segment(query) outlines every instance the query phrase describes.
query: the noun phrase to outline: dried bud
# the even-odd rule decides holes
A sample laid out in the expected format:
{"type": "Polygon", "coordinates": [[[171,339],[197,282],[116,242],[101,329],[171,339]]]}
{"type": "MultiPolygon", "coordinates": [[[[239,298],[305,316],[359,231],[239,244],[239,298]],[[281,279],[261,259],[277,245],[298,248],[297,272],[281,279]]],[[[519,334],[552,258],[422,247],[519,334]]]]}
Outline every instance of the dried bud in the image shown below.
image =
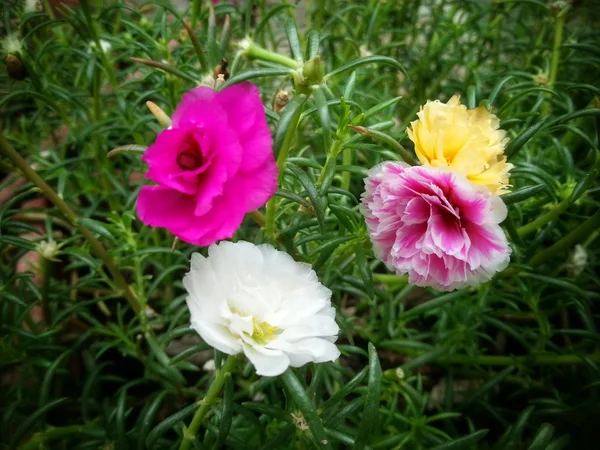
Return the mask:
{"type": "Polygon", "coordinates": [[[289,100],[289,95],[287,91],[283,89],[279,89],[274,99],[274,101],[273,108],[274,112],[278,113],[288,104],[289,100]]]}
{"type": "Polygon", "coordinates": [[[15,54],[8,54],[5,60],[6,70],[10,77],[16,80],[24,80],[27,76],[27,72],[24,66],[19,57],[15,54]]]}
{"type": "Polygon", "coordinates": [[[213,72],[213,76],[216,81],[220,77],[218,76],[223,76],[223,79],[226,80],[228,79],[230,74],[229,73],[227,69],[228,64],[228,60],[224,58],[222,58],[221,64],[218,65],[214,67],[213,72]]]}
{"type": "Polygon", "coordinates": [[[293,422],[297,429],[301,431],[305,431],[309,430],[309,428],[305,418],[301,412],[296,412],[298,413],[291,413],[292,419],[293,417],[293,422]]]}

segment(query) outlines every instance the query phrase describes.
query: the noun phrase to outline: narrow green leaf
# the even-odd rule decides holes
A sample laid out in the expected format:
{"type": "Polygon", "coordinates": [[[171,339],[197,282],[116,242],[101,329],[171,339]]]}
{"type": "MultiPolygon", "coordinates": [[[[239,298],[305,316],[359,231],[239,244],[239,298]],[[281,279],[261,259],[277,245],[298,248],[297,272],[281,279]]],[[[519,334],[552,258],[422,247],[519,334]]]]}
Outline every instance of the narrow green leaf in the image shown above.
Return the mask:
{"type": "Polygon", "coordinates": [[[289,164],[288,168],[296,178],[300,181],[312,203],[319,225],[321,232],[324,232],[325,224],[325,208],[318,191],[315,185],[305,172],[293,164],[289,164]]]}
{"type": "Polygon", "coordinates": [[[521,202],[528,199],[538,193],[544,190],[547,187],[543,184],[539,184],[532,186],[528,186],[512,192],[505,194],[500,197],[507,206],[513,204],[521,202]]]}
{"type": "Polygon", "coordinates": [[[325,166],[323,170],[324,173],[320,187],[320,195],[323,196],[327,194],[334,178],[336,172],[337,160],[335,157],[328,158],[325,166]]]}
{"type": "Polygon", "coordinates": [[[298,63],[302,64],[304,60],[303,59],[302,53],[299,41],[295,20],[289,18],[284,24],[284,29],[287,36],[292,56],[298,63]]]}
{"type": "Polygon", "coordinates": [[[364,449],[372,436],[376,431],[378,423],[378,411],[380,403],[382,373],[379,360],[375,346],[371,343],[368,344],[369,358],[369,364],[368,387],[365,399],[365,404],[358,431],[353,449],[364,449]]]}
{"type": "Polygon", "coordinates": [[[290,8],[295,8],[295,5],[285,3],[287,4],[280,4],[276,6],[270,7],[268,8],[268,12],[261,19],[254,31],[254,36],[259,36],[265,27],[266,25],[270,23],[271,18],[278,14],[285,9],[290,8]]]}
{"type": "Polygon", "coordinates": [[[600,170],[598,169],[594,168],[587,173],[585,177],[580,180],[573,190],[572,194],[569,200],[570,205],[574,203],[585,194],[587,190],[591,187],[598,176],[600,170]]]}
{"type": "Polygon", "coordinates": [[[136,145],[132,144],[130,145],[126,145],[117,147],[108,152],[106,156],[109,158],[116,156],[120,154],[127,153],[143,154],[147,148],[146,146],[136,145]]]}
{"type": "Polygon", "coordinates": [[[289,75],[293,72],[291,69],[269,68],[262,68],[260,69],[251,69],[235,75],[231,77],[224,83],[224,87],[230,86],[239,83],[257,78],[267,77],[284,76],[289,75]]]}
{"type": "Polygon", "coordinates": [[[331,409],[335,406],[355,389],[366,377],[369,369],[366,366],[337,392],[323,404],[321,409],[324,411],[327,411],[331,409]]]}
{"type": "Polygon", "coordinates": [[[334,70],[326,75],[324,79],[328,79],[336,76],[348,70],[353,69],[362,65],[373,63],[390,65],[401,71],[408,76],[408,74],[404,68],[399,62],[392,58],[385,56],[374,55],[372,56],[362,57],[348,63],[339,68],[334,70]]]}
{"type": "Polygon", "coordinates": [[[330,117],[326,98],[324,93],[322,89],[316,89],[313,91],[313,95],[319,118],[321,124],[325,153],[329,154],[331,146],[331,128],[330,117]]]}
{"type": "Polygon", "coordinates": [[[310,399],[299,380],[291,368],[288,368],[279,378],[282,382],[296,405],[303,414],[311,432],[311,437],[318,448],[332,449],[326,435],[323,423],[317,412],[314,408],[310,399]]]}
{"type": "Polygon", "coordinates": [[[354,70],[350,75],[347,82],[344,92],[343,96],[346,101],[350,101],[351,99],[353,94],[356,81],[356,73],[354,70]]]}
{"type": "Polygon", "coordinates": [[[480,400],[481,399],[496,386],[504,380],[504,378],[514,371],[515,367],[511,366],[512,367],[507,367],[503,370],[495,375],[486,382],[474,393],[464,401],[460,404],[458,410],[461,411],[470,405],[480,400]]]}
{"type": "Polygon", "coordinates": [[[165,434],[174,428],[176,425],[185,420],[194,413],[199,406],[199,402],[194,402],[194,403],[171,415],[162,421],[151,430],[146,439],[146,448],[151,449],[156,441],[165,434]]]}
{"type": "Polygon", "coordinates": [[[143,415],[139,420],[140,425],[138,435],[138,441],[137,450],[145,450],[145,440],[150,426],[154,420],[165,398],[170,392],[163,390],[155,397],[148,408],[143,415]]]}
{"type": "Polygon", "coordinates": [[[38,420],[43,417],[49,412],[66,402],[68,398],[61,398],[51,402],[36,410],[27,417],[18,427],[12,436],[9,446],[10,450],[16,448],[18,443],[24,438],[27,433],[29,433],[38,420]]]}
{"type": "Polygon", "coordinates": [[[315,30],[311,30],[308,35],[307,44],[306,59],[309,60],[318,55],[319,53],[320,36],[319,32],[315,30]]]}
{"type": "Polygon", "coordinates": [[[363,118],[365,121],[370,118],[374,116],[381,111],[397,103],[403,96],[399,96],[394,98],[393,98],[380,103],[374,106],[365,112],[363,118]]]}
{"type": "Polygon", "coordinates": [[[470,446],[480,441],[484,436],[488,434],[488,430],[487,429],[481,430],[464,437],[456,439],[450,442],[445,443],[434,447],[429,450],[466,450],[470,448],[470,446]]]}
{"type": "Polygon", "coordinates": [[[245,402],[241,405],[247,408],[260,414],[264,414],[284,422],[292,423],[293,420],[290,414],[286,411],[276,406],[264,403],[252,402],[245,402]]]}
{"type": "Polygon", "coordinates": [[[506,147],[505,152],[506,155],[509,160],[516,155],[517,152],[539,131],[543,128],[545,124],[547,119],[544,119],[534,125],[530,128],[526,130],[517,137],[511,141],[509,143],[506,147]]]}
{"type": "Polygon", "coordinates": [[[234,391],[232,377],[231,373],[226,373],[225,376],[225,381],[223,391],[223,411],[220,419],[217,440],[214,448],[223,448],[221,447],[225,442],[230,431],[233,417],[234,395],[234,391]]]}
{"type": "Polygon", "coordinates": [[[365,290],[371,299],[375,298],[374,297],[374,290],[372,272],[365,255],[365,251],[361,243],[355,247],[356,260],[360,274],[362,280],[365,287],[365,290]]]}
{"type": "Polygon", "coordinates": [[[277,128],[275,132],[274,143],[275,149],[278,155],[286,140],[290,143],[296,127],[292,125],[297,123],[301,114],[306,101],[306,95],[297,95],[292,99],[281,113],[277,128]]]}
{"type": "Polygon", "coordinates": [[[504,78],[495,86],[490,95],[488,98],[489,105],[493,105],[495,100],[498,95],[500,91],[507,82],[511,80],[511,79],[515,77],[511,75],[504,78]]]}
{"type": "Polygon", "coordinates": [[[473,109],[477,106],[476,95],[476,87],[474,86],[469,86],[467,89],[467,106],[469,109],[473,109]]]}
{"type": "Polygon", "coordinates": [[[544,423],[537,432],[535,437],[531,444],[527,450],[546,450],[548,445],[550,442],[554,433],[554,426],[548,423],[544,423]]]}

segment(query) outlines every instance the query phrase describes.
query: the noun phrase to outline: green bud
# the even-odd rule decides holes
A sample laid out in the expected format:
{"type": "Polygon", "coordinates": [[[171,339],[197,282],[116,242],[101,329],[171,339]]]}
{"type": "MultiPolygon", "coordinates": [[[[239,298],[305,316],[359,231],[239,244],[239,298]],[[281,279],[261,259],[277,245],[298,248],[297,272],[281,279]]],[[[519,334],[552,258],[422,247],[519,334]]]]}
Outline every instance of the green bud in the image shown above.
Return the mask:
{"type": "Polygon", "coordinates": [[[303,65],[302,72],[303,75],[309,85],[317,85],[323,83],[324,71],[324,67],[319,54],[308,61],[303,65]]]}

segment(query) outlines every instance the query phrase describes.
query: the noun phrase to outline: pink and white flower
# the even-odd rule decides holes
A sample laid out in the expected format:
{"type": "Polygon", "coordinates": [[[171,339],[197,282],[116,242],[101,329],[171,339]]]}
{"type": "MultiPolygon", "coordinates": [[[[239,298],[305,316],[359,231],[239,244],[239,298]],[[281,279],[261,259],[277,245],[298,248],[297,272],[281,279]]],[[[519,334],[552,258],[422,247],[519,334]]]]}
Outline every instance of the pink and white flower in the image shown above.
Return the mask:
{"type": "Polygon", "coordinates": [[[147,149],[142,158],[149,165],[146,177],[155,182],[158,186],[146,186],[142,188],[137,201],[137,214],[141,221],[150,226],[165,228],[183,241],[201,246],[207,246],[221,239],[231,238],[242,222],[245,214],[263,206],[277,189],[277,168],[272,151],[272,140],[258,88],[250,83],[240,83],[217,92],[203,85],[186,93],[173,114],[171,127],[161,132],[154,144],[147,149]]]}
{"type": "Polygon", "coordinates": [[[491,194],[489,190],[471,183],[462,175],[449,169],[426,166],[409,166],[403,163],[385,162],[370,170],[365,182],[366,191],[363,195],[361,209],[365,216],[375,255],[385,263],[389,269],[400,275],[408,274],[410,283],[420,286],[429,286],[445,291],[476,285],[489,280],[508,265],[511,251],[504,233],[499,225],[507,215],[506,206],[499,197],[491,194]]]}

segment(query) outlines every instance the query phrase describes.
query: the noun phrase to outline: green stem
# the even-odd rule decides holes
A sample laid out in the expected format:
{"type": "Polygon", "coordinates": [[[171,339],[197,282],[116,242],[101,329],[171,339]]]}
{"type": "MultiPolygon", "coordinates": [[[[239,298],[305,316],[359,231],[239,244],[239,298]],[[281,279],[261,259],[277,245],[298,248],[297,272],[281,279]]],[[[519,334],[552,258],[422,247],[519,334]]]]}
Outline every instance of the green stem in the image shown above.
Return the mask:
{"type": "Polygon", "coordinates": [[[19,447],[19,450],[37,450],[41,448],[51,448],[47,446],[50,442],[70,437],[76,435],[103,432],[95,424],[91,423],[90,424],[66,426],[62,427],[50,428],[44,431],[40,432],[34,434],[29,441],[19,447]]]}
{"type": "Polygon", "coordinates": [[[360,126],[348,125],[352,130],[360,134],[370,136],[381,141],[390,145],[395,150],[399,153],[403,161],[413,166],[418,165],[418,163],[402,145],[392,137],[386,134],[379,131],[360,126]]]}
{"type": "Polygon", "coordinates": [[[374,283],[390,285],[406,285],[408,282],[408,276],[399,276],[391,274],[381,274],[373,273],[373,281],[374,283]]]}
{"type": "Polygon", "coordinates": [[[49,291],[51,272],[51,261],[42,256],[40,261],[42,268],[42,280],[41,301],[44,318],[45,323],[49,326],[51,326],[52,320],[50,307],[49,302],[49,291]]]}
{"type": "Polygon", "coordinates": [[[537,266],[547,261],[556,253],[566,250],[579,242],[583,241],[600,227],[600,210],[598,210],[581,225],[567,235],[551,246],[537,253],[529,260],[528,264],[532,266],[537,266]]]}
{"type": "MultiPolygon", "coordinates": [[[[560,48],[562,43],[564,26],[567,12],[569,7],[566,7],[558,13],[555,19],[555,27],[554,38],[550,71],[547,85],[548,89],[553,89],[556,81],[559,63],[560,61],[560,48]]],[[[542,109],[542,117],[548,115],[550,108],[550,98],[548,98],[542,109]]]]}
{"type": "Polygon", "coordinates": [[[95,236],[92,231],[80,224],[78,216],[38,174],[34,171],[5,138],[3,133],[0,133],[0,152],[4,154],[23,174],[27,180],[31,182],[41,190],[46,197],[54,204],[88,241],[93,252],[97,256],[103,261],[114,280],[115,285],[120,289],[121,293],[128,301],[133,310],[138,314],[141,309],[139,301],[112,259],[110,255],[99,240],[95,236]]]}
{"type": "MultiPolygon", "coordinates": [[[[292,141],[301,118],[302,112],[306,103],[306,97],[295,111],[294,114],[290,120],[288,129],[287,129],[277,158],[278,178],[277,183],[281,187],[284,171],[292,141]]],[[[275,220],[276,196],[274,195],[267,203],[266,207],[265,230],[266,235],[270,237],[274,242],[275,238],[275,220]]]]}
{"type": "Polygon", "coordinates": [[[225,382],[225,377],[233,371],[237,362],[237,357],[234,355],[229,355],[221,369],[216,372],[215,378],[210,387],[205,397],[200,403],[200,407],[196,412],[189,426],[184,432],[183,439],[178,450],[189,450],[201,424],[205,416],[210,410],[217,399],[220,392],[225,382]]]}
{"type": "Polygon", "coordinates": [[[551,210],[547,213],[533,221],[518,228],[517,231],[518,235],[521,237],[538,230],[544,225],[549,222],[557,218],[561,214],[568,208],[570,203],[570,199],[566,198],[557,205],[551,210]]]}
{"type": "MultiPolygon", "coordinates": [[[[191,28],[194,29],[198,18],[200,14],[202,0],[194,0],[192,1],[191,20],[191,28]]],[[[203,65],[202,69],[206,71],[206,69],[203,65]]]]}
{"type": "MultiPolygon", "coordinates": [[[[586,355],[568,354],[543,354],[524,356],[513,356],[485,355],[473,356],[456,354],[442,356],[433,362],[442,364],[501,366],[539,366],[562,365],[570,365],[585,364],[591,360],[596,362],[600,362],[600,353],[586,355]]],[[[430,352],[412,352],[407,348],[405,353],[415,358],[426,354],[430,352]]],[[[395,369],[389,369],[383,373],[386,374],[390,371],[395,371],[395,369]]],[[[399,351],[405,351],[398,349],[393,349],[399,351]]]]}
{"type": "MultiPolygon", "coordinates": [[[[352,165],[353,159],[353,153],[352,149],[345,148],[342,152],[342,164],[347,166],[352,165]]],[[[349,191],[350,185],[351,173],[346,171],[342,173],[341,188],[346,191],[349,191]]]]}
{"type": "Polygon", "coordinates": [[[295,60],[290,58],[268,50],[258,46],[251,41],[249,45],[242,53],[252,59],[257,59],[261,60],[275,63],[294,69],[298,69],[300,64],[295,60]]]}
{"type": "Polygon", "coordinates": [[[104,66],[112,86],[116,89],[118,85],[114,69],[111,65],[101,45],[99,37],[95,27],[91,13],[90,6],[88,0],[80,0],[80,4],[82,8],[90,33],[94,42],[96,46],[96,50],[99,55],[103,65],[104,66]]]}

